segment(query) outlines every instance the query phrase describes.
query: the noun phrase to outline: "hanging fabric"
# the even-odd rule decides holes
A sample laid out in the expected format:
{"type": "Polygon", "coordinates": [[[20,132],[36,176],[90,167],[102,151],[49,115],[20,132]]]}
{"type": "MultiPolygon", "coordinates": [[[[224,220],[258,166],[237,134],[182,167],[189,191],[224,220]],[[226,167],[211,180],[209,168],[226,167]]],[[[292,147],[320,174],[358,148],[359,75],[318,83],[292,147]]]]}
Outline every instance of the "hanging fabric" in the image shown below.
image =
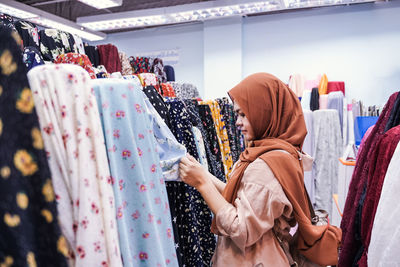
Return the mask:
{"type": "MultiPolygon", "coordinates": [[[[306,137],[305,137],[302,149],[304,152],[314,158],[314,142],[315,138],[314,137],[313,116],[313,112],[309,110],[303,110],[303,114],[306,125],[307,133],[306,137]]],[[[313,204],[315,203],[314,190],[315,192],[315,180],[311,169],[310,171],[304,171],[304,183],[306,187],[308,195],[309,195],[310,199],[313,204]]]]}
{"type": "Polygon", "coordinates": [[[26,74],[26,69],[22,62],[21,51],[19,46],[8,28],[0,26],[0,78],[0,198],[0,261],[2,266],[67,266],[66,258],[69,251],[67,242],[59,227],[55,196],[50,178],[51,174],[47,162],[35,107],[26,74]]]}
{"type": "Polygon", "coordinates": [[[176,97],[175,91],[174,90],[171,84],[166,83],[162,83],[161,85],[162,91],[163,96],[166,97],[176,97]]]}
{"type": "Polygon", "coordinates": [[[339,91],[341,91],[345,96],[345,83],[342,81],[336,81],[334,82],[328,82],[327,88],[327,92],[328,94],[332,92],[339,91]]]}
{"type": "Polygon", "coordinates": [[[340,91],[336,91],[338,92],[333,92],[329,94],[328,95],[328,104],[327,108],[337,110],[339,118],[340,126],[341,133],[343,133],[344,115],[343,116],[344,110],[344,96],[342,92],[340,91]]]}
{"type": "Polygon", "coordinates": [[[180,84],[182,83],[174,82],[169,82],[169,84],[171,84],[174,90],[177,97],[183,99],[189,99],[196,98],[200,98],[200,95],[197,89],[197,87],[192,84],[186,83],[180,84]]]}
{"type": "Polygon", "coordinates": [[[113,191],[99,113],[96,106],[96,100],[92,92],[89,82],[90,78],[86,71],[80,67],[68,64],[38,66],[29,72],[28,77],[32,88],[52,176],[52,180],[57,198],[57,207],[59,211],[62,230],[74,252],[75,266],[122,266],[118,238],[113,191]]]}
{"type": "Polygon", "coordinates": [[[134,74],[144,73],[148,73],[151,72],[151,68],[150,59],[146,57],[134,57],[132,56],[128,58],[134,74]]]}
{"type": "Polygon", "coordinates": [[[96,79],[96,77],[95,72],[91,63],[89,59],[86,55],[74,53],[69,53],[65,54],[62,54],[58,56],[54,62],[56,64],[66,63],[73,64],[77,65],[83,68],[88,72],[91,79],[96,79]]]}
{"type": "MultiPolygon", "coordinates": [[[[14,24],[14,18],[6,14],[2,13],[0,13],[0,26],[2,26],[6,27],[10,29],[14,32],[17,33],[17,31],[14,24]]],[[[19,42],[18,45],[20,45],[19,42]]]]}
{"type": "Polygon", "coordinates": [[[319,108],[319,95],[318,88],[313,88],[311,92],[310,109],[312,111],[318,110],[319,108]]]}
{"type": "Polygon", "coordinates": [[[32,68],[36,66],[43,65],[44,63],[43,57],[42,56],[39,50],[35,47],[34,47],[29,46],[24,48],[23,56],[23,60],[26,66],[28,71],[32,69],[32,68]]]}
{"type": "Polygon", "coordinates": [[[86,56],[87,55],[91,62],[94,67],[98,67],[100,64],[100,57],[97,49],[95,46],[91,46],[86,43],[84,43],[84,48],[86,56]]]}
{"type": "Polygon", "coordinates": [[[164,66],[163,62],[161,58],[155,58],[152,63],[151,70],[157,77],[157,78],[160,83],[165,83],[167,80],[166,74],[164,71],[164,66]]]}
{"type": "Polygon", "coordinates": [[[32,23],[27,21],[20,20],[14,23],[14,24],[23,42],[23,46],[26,47],[34,47],[38,49],[39,47],[39,36],[38,29],[36,25],[32,23]]]}
{"type": "Polygon", "coordinates": [[[122,68],[121,73],[123,75],[133,75],[132,67],[131,66],[127,56],[124,52],[119,51],[119,56],[122,68]]]}
{"type": "Polygon", "coordinates": [[[99,54],[100,62],[101,65],[104,65],[108,73],[118,72],[122,72],[122,67],[121,62],[119,56],[117,47],[111,44],[107,44],[105,45],[98,45],[97,48],[99,54]]]}
{"type": "Polygon", "coordinates": [[[81,37],[78,36],[74,34],[72,35],[73,37],[73,41],[74,39],[75,46],[73,50],[74,53],[76,53],[84,55],[86,54],[85,51],[84,45],[82,40],[81,37]]]}
{"type": "Polygon", "coordinates": [[[174,69],[173,67],[169,65],[165,65],[164,68],[164,72],[166,73],[166,77],[167,81],[175,81],[175,74],[174,69]]]}
{"type": "Polygon", "coordinates": [[[311,91],[307,90],[305,90],[304,92],[303,90],[303,95],[300,101],[301,101],[301,105],[303,110],[310,110],[311,96],[311,91]]]}
{"type": "Polygon", "coordinates": [[[292,74],[289,80],[289,87],[298,97],[302,97],[305,85],[305,77],[301,74],[294,74],[293,76],[292,74]]]}

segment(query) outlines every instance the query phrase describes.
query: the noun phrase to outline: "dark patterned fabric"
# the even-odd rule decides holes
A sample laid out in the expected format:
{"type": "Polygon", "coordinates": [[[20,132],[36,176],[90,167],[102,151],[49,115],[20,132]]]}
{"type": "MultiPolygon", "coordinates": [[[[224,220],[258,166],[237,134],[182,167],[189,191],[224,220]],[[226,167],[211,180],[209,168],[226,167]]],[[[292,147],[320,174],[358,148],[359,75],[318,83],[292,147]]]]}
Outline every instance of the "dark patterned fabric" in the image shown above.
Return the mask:
{"type": "Polygon", "coordinates": [[[73,37],[71,34],[54,29],[39,30],[40,46],[40,50],[42,54],[45,61],[54,61],[59,55],[71,52],[73,52],[75,48],[75,42],[73,37]]]}
{"type": "Polygon", "coordinates": [[[168,108],[164,101],[164,100],[157,91],[154,86],[146,86],[143,90],[143,91],[149,99],[150,102],[154,107],[169,128],[171,128],[171,124],[170,121],[168,108]]]}
{"type": "Polygon", "coordinates": [[[65,256],[69,255],[66,240],[62,235],[58,224],[55,197],[51,180],[51,175],[49,170],[37,116],[35,111],[32,93],[29,88],[26,72],[26,68],[23,63],[20,48],[12,37],[9,29],[0,26],[0,149],[0,266],[67,266],[65,256]]]}
{"type": "Polygon", "coordinates": [[[100,59],[98,51],[96,47],[95,46],[91,46],[86,43],[84,45],[85,53],[88,57],[94,67],[96,67],[100,65],[100,59]]]}
{"type": "Polygon", "coordinates": [[[39,47],[39,38],[38,29],[36,25],[30,22],[21,20],[16,22],[15,21],[15,26],[22,40],[24,48],[25,47],[34,47],[38,49],[39,47]]]}
{"type": "Polygon", "coordinates": [[[164,71],[164,67],[162,59],[158,58],[155,58],[152,63],[151,69],[154,74],[156,74],[157,77],[159,82],[161,83],[165,83],[167,80],[166,74],[164,71]]]}
{"type": "Polygon", "coordinates": [[[35,47],[29,47],[29,46],[24,48],[23,59],[28,71],[34,67],[36,66],[43,65],[44,63],[43,58],[39,50],[35,47]]]}
{"type": "Polygon", "coordinates": [[[397,126],[400,125],[400,94],[398,94],[394,105],[391,111],[390,116],[387,123],[385,127],[385,132],[392,128],[397,126]]]}
{"type": "Polygon", "coordinates": [[[311,93],[310,108],[311,111],[319,110],[319,93],[318,88],[313,88],[311,93]]]}
{"type": "MultiPolygon", "coordinates": [[[[196,189],[181,182],[167,182],[167,188],[171,209],[175,215],[172,220],[176,222],[178,228],[179,242],[181,249],[182,256],[184,266],[209,266],[215,247],[216,242],[214,236],[210,230],[212,214],[204,200],[196,189]]],[[[193,135],[191,131],[192,124],[183,102],[177,99],[169,99],[167,103],[172,124],[171,130],[179,142],[185,145],[189,153],[197,159],[198,159],[197,149],[193,135]]]]}
{"type": "Polygon", "coordinates": [[[17,32],[17,31],[14,25],[14,21],[13,17],[10,16],[6,14],[2,13],[0,13],[0,26],[4,26],[10,28],[12,31],[17,32]]]}
{"type": "Polygon", "coordinates": [[[151,72],[151,68],[150,59],[146,57],[135,57],[131,56],[130,58],[129,56],[129,61],[132,67],[133,72],[134,74],[145,73],[151,72]]]}
{"type": "Polygon", "coordinates": [[[53,62],[56,64],[66,63],[69,64],[74,64],[79,66],[85,69],[89,74],[91,78],[92,79],[96,79],[96,75],[93,67],[88,57],[85,55],[80,54],[76,53],[68,53],[60,55],[59,55],[55,61],[53,62]]]}

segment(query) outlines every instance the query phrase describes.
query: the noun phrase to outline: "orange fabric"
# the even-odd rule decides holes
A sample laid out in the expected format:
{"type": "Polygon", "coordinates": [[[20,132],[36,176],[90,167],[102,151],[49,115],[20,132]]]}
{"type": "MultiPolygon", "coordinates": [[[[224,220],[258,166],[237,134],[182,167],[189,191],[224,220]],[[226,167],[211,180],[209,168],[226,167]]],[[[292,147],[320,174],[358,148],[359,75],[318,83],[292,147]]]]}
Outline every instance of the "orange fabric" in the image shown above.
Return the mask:
{"type": "Polygon", "coordinates": [[[319,95],[329,94],[328,93],[328,79],[326,75],[327,74],[323,74],[323,75],[320,81],[318,89],[319,95]]]}
{"type": "MultiPolygon", "coordinates": [[[[257,73],[246,78],[228,93],[234,101],[238,103],[245,115],[249,120],[255,134],[255,140],[250,145],[240,156],[241,164],[237,166],[226,186],[223,195],[226,200],[233,204],[245,170],[249,164],[259,157],[266,162],[281,185],[287,197],[293,206],[295,219],[298,223],[298,231],[297,248],[305,256],[315,263],[322,265],[335,265],[338,259],[337,248],[340,244],[341,234],[340,229],[329,225],[325,226],[314,226],[311,222],[311,213],[309,209],[304,183],[303,167],[298,154],[301,150],[307,131],[301,106],[295,94],[281,81],[272,75],[265,73],[257,73]],[[290,153],[284,153],[275,150],[284,150],[290,153]]],[[[213,220],[212,231],[216,234],[215,222],[213,220]]]]}

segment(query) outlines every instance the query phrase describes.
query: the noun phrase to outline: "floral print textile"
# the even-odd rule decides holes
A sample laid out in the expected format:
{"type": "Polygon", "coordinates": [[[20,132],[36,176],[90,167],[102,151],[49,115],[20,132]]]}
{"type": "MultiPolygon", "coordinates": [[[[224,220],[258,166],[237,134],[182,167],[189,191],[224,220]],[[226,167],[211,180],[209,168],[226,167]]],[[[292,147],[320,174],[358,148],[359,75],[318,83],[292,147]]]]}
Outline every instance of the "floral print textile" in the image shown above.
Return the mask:
{"type": "Polygon", "coordinates": [[[160,87],[159,82],[155,74],[153,73],[141,73],[137,75],[142,82],[143,87],[150,86],[154,86],[159,93],[162,94],[160,87]]]}
{"type": "Polygon", "coordinates": [[[99,53],[96,47],[95,46],[91,46],[86,43],[84,43],[85,54],[88,56],[91,62],[94,67],[98,67],[100,64],[100,60],[99,53]]]}
{"type": "Polygon", "coordinates": [[[68,54],[63,54],[58,56],[54,62],[54,63],[58,64],[63,63],[68,63],[77,65],[85,69],[89,74],[91,79],[96,79],[96,75],[93,67],[90,61],[86,55],[79,54],[75,53],[66,53],[68,54]]]}
{"type": "Polygon", "coordinates": [[[134,57],[132,56],[128,58],[129,61],[133,71],[133,74],[146,73],[152,72],[151,71],[151,66],[150,59],[146,57],[134,57]]]}
{"type": "Polygon", "coordinates": [[[75,43],[74,51],[72,52],[84,55],[86,54],[85,51],[84,45],[82,40],[81,37],[78,36],[74,34],[72,35],[75,43]]]}
{"type": "Polygon", "coordinates": [[[117,47],[111,44],[107,44],[105,45],[98,45],[97,48],[99,55],[100,60],[100,64],[105,66],[107,72],[111,73],[116,72],[120,72],[122,71],[122,67],[121,62],[119,56],[117,47]]]}
{"type": "Polygon", "coordinates": [[[74,40],[72,35],[55,29],[46,29],[44,30],[39,30],[40,50],[45,61],[49,61],[53,62],[59,55],[75,51],[74,50],[74,40]]]}
{"type": "Polygon", "coordinates": [[[26,47],[30,46],[32,47],[39,48],[39,39],[38,28],[32,23],[27,21],[19,20],[14,24],[23,42],[23,46],[26,47]]]}
{"type": "Polygon", "coordinates": [[[193,126],[192,129],[193,134],[195,139],[196,146],[198,153],[199,157],[199,161],[208,171],[208,165],[206,153],[205,149],[204,140],[202,136],[201,132],[198,128],[193,126]]]}
{"type": "Polygon", "coordinates": [[[174,90],[171,84],[165,83],[163,83],[161,84],[162,88],[162,92],[163,96],[168,97],[176,97],[175,91],[174,90]]]}
{"type": "Polygon", "coordinates": [[[162,59],[158,58],[155,58],[152,63],[152,64],[151,68],[153,73],[157,76],[157,78],[160,82],[161,83],[165,83],[167,80],[166,74],[164,71],[164,67],[162,59]]]}
{"type": "Polygon", "coordinates": [[[51,175],[43,146],[43,142],[33,101],[21,55],[20,49],[8,28],[0,26],[0,149],[0,266],[54,266],[67,267],[66,256],[68,256],[68,245],[60,230],[54,192],[51,180],[51,175]]]}
{"type": "Polygon", "coordinates": [[[157,91],[154,86],[146,86],[143,90],[143,91],[146,95],[151,103],[157,111],[168,127],[171,128],[171,123],[170,121],[168,108],[165,103],[163,98],[157,91]]]}
{"type": "Polygon", "coordinates": [[[156,151],[156,143],[143,94],[140,88],[130,81],[118,79],[110,79],[106,80],[93,80],[92,85],[96,96],[104,131],[112,177],[111,182],[114,187],[117,209],[117,220],[120,239],[121,250],[124,266],[178,266],[171,220],[169,205],[160,163],[160,159],[156,151]]]}
{"type": "Polygon", "coordinates": [[[35,47],[25,47],[24,50],[23,56],[23,60],[26,66],[28,71],[34,67],[39,65],[43,65],[44,63],[43,58],[39,50],[35,47]]]}
{"type": "Polygon", "coordinates": [[[131,66],[129,60],[127,56],[124,52],[119,52],[119,56],[122,66],[122,75],[133,75],[132,67],[131,66]]]}
{"type": "Polygon", "coordinates": [[[115,215],[116,211],[112,184],[100,118],[95,98],[90,87],[90,78],[87,72],[80,67],[70,64],[53,64],[39,66],[31,70],[28,74],[37,110],[53,181],[62,230],[74,252],[75,266],[122,266],[120,254],[117,227],[115,215]]]}

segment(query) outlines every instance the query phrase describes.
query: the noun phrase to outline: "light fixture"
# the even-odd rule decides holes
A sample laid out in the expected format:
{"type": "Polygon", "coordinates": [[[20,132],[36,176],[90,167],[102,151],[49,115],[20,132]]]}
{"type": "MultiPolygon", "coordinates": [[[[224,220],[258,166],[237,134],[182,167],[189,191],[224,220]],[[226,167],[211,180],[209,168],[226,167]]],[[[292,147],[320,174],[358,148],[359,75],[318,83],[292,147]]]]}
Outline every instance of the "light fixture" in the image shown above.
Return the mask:
{"type": "Polygon", "coordinates": [[[110,14],[81,17],[77,18],[77,23],[87,28],[94,30],[111,30],[131,28],[139,28],[149,26],[155,26],[189,22],[194,21],[200,21],[237,16],[246,16],[246,15],[291,9],[306,8],[326,6],[363,3],[370,2],[375,2],[375,0],[270,0],[266,1],[244,0],[216,0],[197,3],[160,8],[114,13],[110,14]]]}
{"type": "Polygon", "coordinates": [[[121,6],[122,4],[122,0],[77,0],[79,1],[86,4],[96,8],[99,9],[109,8],[112,7],[121,6]]]}
{"type": "Polygon", "coordinates": [[[105,39],[107,35],[105,33],[93,31],[66,19],[60,17],[46,12],[36,8],[23,4],[16,1],[8,0],[1,0],[0,8],[0,12],[5,13],[9,15],[14,17],[23,19],[45,27],[52,28],[71,33],[79,36],[84,39],[91,41],[96,41],[105,39]]]}

